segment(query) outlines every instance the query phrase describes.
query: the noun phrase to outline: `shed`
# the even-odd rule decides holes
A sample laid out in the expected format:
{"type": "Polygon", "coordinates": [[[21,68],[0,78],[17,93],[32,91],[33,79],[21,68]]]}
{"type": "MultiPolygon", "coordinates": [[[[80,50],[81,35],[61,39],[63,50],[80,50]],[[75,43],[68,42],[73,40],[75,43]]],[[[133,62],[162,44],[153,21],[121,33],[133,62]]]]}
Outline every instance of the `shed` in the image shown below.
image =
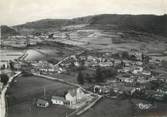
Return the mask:
{"type": "Polygon", "coordinates": [[[49,102],[43,99],[38,99],[36,103],[37,105],[37,107],[45,107],[45,108],[49,106],[49,102]]]}

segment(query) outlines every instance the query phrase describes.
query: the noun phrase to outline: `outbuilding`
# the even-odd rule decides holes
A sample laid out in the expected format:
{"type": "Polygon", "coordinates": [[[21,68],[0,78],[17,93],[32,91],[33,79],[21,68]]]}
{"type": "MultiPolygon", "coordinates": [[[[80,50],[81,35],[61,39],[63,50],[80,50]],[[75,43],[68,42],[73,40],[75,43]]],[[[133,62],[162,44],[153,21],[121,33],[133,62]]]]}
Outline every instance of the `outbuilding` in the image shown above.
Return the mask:
{"type": "Polygon", "coordinates": [[[38,99],[36,103],[37,107],[44,107],[45,108],[49,106],[49,102],[43,99],[38,99]]]}
{"type": "Polygon", "coordinates": [[[52,96],[51,100],[52,104],[63,105],[67,105],[68,103],[67,99],[66,101],[64,97],[56,96],[52,96]]]}

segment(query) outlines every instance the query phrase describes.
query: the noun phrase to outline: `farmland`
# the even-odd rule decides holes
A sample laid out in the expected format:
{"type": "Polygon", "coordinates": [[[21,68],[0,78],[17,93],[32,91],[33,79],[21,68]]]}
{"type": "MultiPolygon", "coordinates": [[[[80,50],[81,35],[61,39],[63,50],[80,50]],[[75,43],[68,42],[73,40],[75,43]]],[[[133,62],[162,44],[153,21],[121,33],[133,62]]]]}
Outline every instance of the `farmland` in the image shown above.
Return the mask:
{"type": "Polygon", "coordinates": [[[96,106],[93,107],[88,111],[82,115],[80,116],[83,117],[94,117],[92,116],[99,117],[132,117],[161,117],[166,115],[167,113],[167,109],[166,111],[167,105],[167,104],[160,102],[155,102],[154,105],[153,109],[149,110],[140,110],[136,107],[136,103],[138,102],[142,102],[144,100],[134,99],[111,99],[105,98],[98,102],[96,106]]]}
{"type": "Polygon", "coordinates": [[[41,108],[37,108],[35,105],[35,100],[38,98],[44,97],[44,87],[46,91],[45,96],[49,101],[50,97],[47,95],[56,95],[63,96],[66,91],[70,88],[74,88],[73,87],[56,82],[51,81],[37,77],[33,76],[29,76],[25,77],[21,77],[17,78],[8,90],[7,94],[8,104],[8,116],[11,117],[39,117],[44,117],[50,115],[50,117],[56,116],[59,117],[64,116],[65,112],[69,113],[73,110],[67,109],[63,106],[59,106],[51,105],[49,108],[45,109],[41,108]]]}

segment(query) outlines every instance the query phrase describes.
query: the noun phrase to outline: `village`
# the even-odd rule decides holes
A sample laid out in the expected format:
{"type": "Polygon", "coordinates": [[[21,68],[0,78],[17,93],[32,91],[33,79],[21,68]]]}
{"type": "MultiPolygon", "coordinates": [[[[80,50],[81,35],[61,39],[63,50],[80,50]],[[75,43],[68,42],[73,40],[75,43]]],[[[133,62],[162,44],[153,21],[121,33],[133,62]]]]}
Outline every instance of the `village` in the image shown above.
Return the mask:
{"type": "MultiPolygon", "coordinates": [[[[21,71],[24,73],[36,75],[42,77],[48,78],[50,80],[55,80],[68,84],[73,85],[76,87],[65,91],[65,95],[52,95],[48,98],[37,98],[35,103],[37,107],[42,108],[46,108],[50,106],[50,104],[64,106],[70,109],[74,109],[76,113],[82,113],[83,110],[93,104],[102,97],[113,99],[126,97],[131,98],[135,98],[147,100],[152,100],[147,103],[141,103],[143,102],[135,103],[137,107],[142,110],[147,110],[154,106],[152,102],[157,101],[161,101],[165,102],[167,98],[167,90],[166,83],[167,85],[167,80],[165,76],[166,72],[165,70],[159,70],[163,68],[162,62],[155,60],[155,61],[149,56],[139,52],[139,51],[134,49],[129,52],[125,51],[112,53],[106,52],[84,51],[78,54],[69,56],[63,59],[55,64],[51,63],[46,60],[42,60],[43,56],[40,52],[33,50],[29,50],[20,57],[14,61],[10,61],[8,68],[9,68],[15,71],[21,71]],[[54,77],[59,74],[60,77],[64,74],[68,74],[70,73],[74,73],[76,77],[76,82],[73,80],[69,80],[68,77],[63,79],[54,77]],[[37,59],[40,58],[41,60],[37,59]]],[[[2,82],[3,79],[1,77],[1,91],[7,81],[2,82]]]]}
{"type": "Polygon", "coordinates": [[[167,0],[153,0],[149,1],[143,0],[55,0],[0,0],[0,11],[1,15],[0,22],[0,117],[167,117],[167,8],[167,0]]]}
{"type": "MultiPolygon", "coordinates": [[[[45,116],[38,113],[50,113],[50,110],[53,114],[60,112],[56,117],[67,116],[65,117],[76,116],[81,116],[87,112],[92,111],[92,108],[96,108],[96,105],[106,99],[111,101],[128,99],[129,100],[138,100],[140,101],[135,101],[131,104],[139,111],[148,111],[157,108],[156,102],[161,102],[166,103],[167,95],[167,77],[166,79],[167,72],[166,68],[167,62],[158,58],[154,53],[149,53],[141,49],[136,49],[131,47],[131,49],[119,50],[120,49],[113,50],[105,49],[101,51],[97,49],[93,49],[84,47],[84,43],[89,47],[90,43],[85,40],[95,39],[99,36],[104,38],[104,34],[96,30],[88,29],[90,30],[84,29],[80,30],[82,27],[77,27],[77,31],[71,31],[71,29],[76,27],[67,27],[59,31],[44,33],[35,33],[31,35],[24,35],[9,36],[4,40],[1,41],[1,47],[6,48],[15,48],[18,50],[23,50],[22,54],[15,55],[19,56],[15,59],[3,61],[4,64],[0,65],[1,70],[0,89],[2,99],[7,98],[6,110],[2,112],[6,114],[9,106],[9,114],[11,109],[10,105],[20,104],[22,109],[22,105],[19,103],[28,103],[27,107],[30,111],[29,116],[45,116]],[[21,89],[25,89],[22,92],[21,89]]],[[[120,41],[116,38],[124,37],[124,33],[118,33],[112,35],[113,43],[115,43],[114,39],[120,41]]]]}

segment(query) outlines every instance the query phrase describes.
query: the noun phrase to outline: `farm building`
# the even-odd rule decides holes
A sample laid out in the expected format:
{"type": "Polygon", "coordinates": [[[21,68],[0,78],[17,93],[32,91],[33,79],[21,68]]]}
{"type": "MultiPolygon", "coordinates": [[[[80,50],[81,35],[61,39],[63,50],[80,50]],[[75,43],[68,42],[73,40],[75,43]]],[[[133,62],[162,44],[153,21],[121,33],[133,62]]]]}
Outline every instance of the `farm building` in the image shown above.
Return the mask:
{"type": "Polygon", "coordinates": [[[45,108],[49,106],[49,102],[45,100],[41,99],[38,99],[36,103],[37,107],[45,107],[45,108]]]}
{"type": "Polygon", "coordinates": [[[64,99],[66,98],[57,96],[52,96],[51,100],[52,104],[63,105],[68,105],[69,103],[70,102],[64,99]]]}

